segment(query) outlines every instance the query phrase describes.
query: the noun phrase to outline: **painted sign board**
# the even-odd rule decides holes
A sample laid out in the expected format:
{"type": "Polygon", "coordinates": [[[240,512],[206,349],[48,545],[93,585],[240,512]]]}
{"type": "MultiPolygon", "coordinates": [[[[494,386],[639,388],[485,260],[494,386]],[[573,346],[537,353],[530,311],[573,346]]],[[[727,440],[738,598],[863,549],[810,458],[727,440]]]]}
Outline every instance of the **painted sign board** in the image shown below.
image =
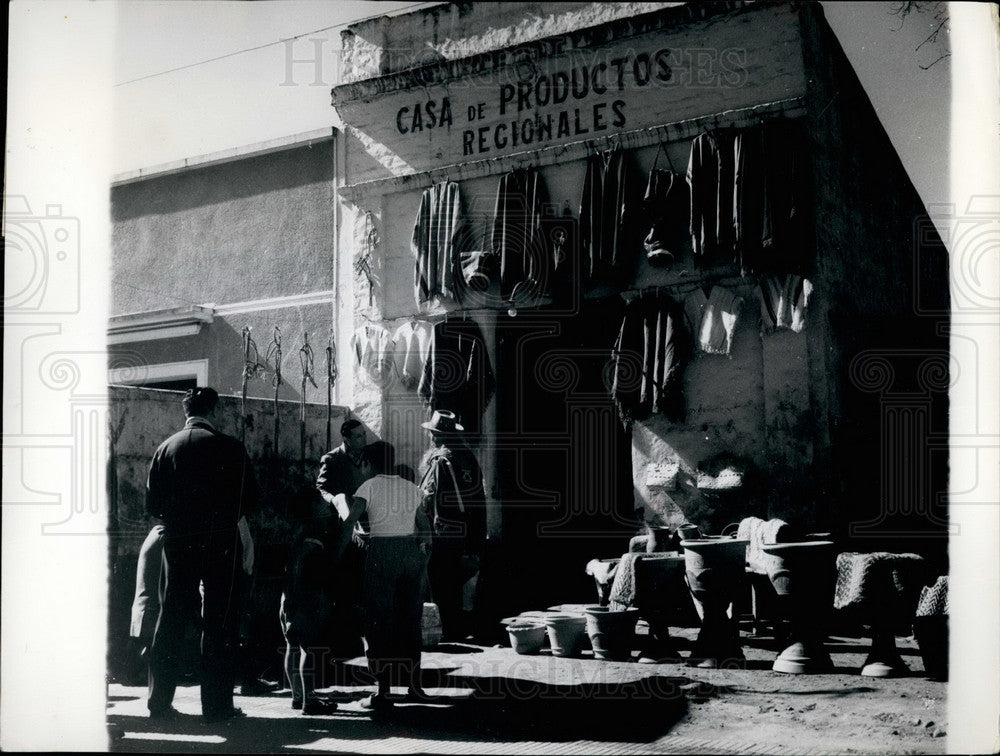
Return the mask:
{"type": "Polygon", "coordinates": [[[547,45],[497,53],[490,70],[421,86],[390,87],[358,83],[334,89],[334,106],[362,149],[348,151],[348,173],[354,183],[513,154],[585,140],[600,139],[622,132],[801,96],[806,92],[798,14],[788,6],[765,6],[710,20],[575,48],[572,35],[547,41],[547,45]]]}

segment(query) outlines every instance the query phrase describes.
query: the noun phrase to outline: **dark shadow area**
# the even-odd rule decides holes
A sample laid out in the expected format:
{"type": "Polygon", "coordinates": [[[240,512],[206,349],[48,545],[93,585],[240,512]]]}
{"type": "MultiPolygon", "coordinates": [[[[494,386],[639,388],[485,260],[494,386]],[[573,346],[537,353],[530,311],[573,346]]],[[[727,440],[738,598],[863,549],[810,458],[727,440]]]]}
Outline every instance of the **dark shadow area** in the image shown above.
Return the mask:
{"type": "MultiPolygon", "coordinates": [[[[524,680],[496,677],[468,678],[460,680],[473,690],[468,697],[430,696],[426,703],[399,705],[384,713],[339,710],[330,716],[293,718],[251,718],[205,725],[199,716],[183,715],[169,722],[134,716],[109,716],[110,727],[140,735],[110,742],[112,752],[247,752],[285,752],[324,738],[363,740],[391,737],[414,737],[453,741],[473,739],[502,742],[594,740],[620,742],[652,742],[665,734],[687,711],[687,698],[679,686],[690,682],[686,677],[658,677],[617,684],[552,685],[524,680]]],[[[330,697],[336,700],[354,700],[355,692],[330,697]]]]}
{"type": "Polygon", "coordinates": [[[774,661],[771,659],[759,659],[755,660],[747,660],[739,666],[743,669],[748,670],[766,671],[772,669],[774,661]]]}
{"type": "Polygon", "coordinates": [[[469,654],[478,654],[483,652],[482,648],[470,645],[451,642],[453,643],[442,643],[425,650],[430,652],[462,655],[469,654]]]}
{"type": "Polygon", "coordinates": [[[502,677],[482,677],[468,680],[473,694],[447,707],[417,705],[398,707],[388,715],[392,721],[410,728],[426,730],[428,735],[470,737],[496,741],[543,740],[556,742],[571,740],[597,740],[650,742],[664,735],[686,713],[686,699],[679,687],[688,679],[657,676],[632,682],[605,684],[556,685],[502,677]]]}

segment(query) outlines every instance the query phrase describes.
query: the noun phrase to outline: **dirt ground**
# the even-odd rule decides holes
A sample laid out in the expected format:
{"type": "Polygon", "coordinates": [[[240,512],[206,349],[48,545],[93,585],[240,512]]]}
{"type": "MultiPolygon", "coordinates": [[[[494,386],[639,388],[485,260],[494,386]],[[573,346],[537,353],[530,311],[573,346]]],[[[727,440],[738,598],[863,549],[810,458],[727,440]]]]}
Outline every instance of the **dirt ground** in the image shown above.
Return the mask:
{"type": "MultiPolygon", "coordinates": [[[[686,714],[671,731],[677,736],[692,735],[711,727],[719,738],[759,744],[772,744],[804,750],[820,749],[848,753],[856,751],[887,753],[944,753],[947,731],[947,683],[926,679],[917,645],[913,638],[897,638],[897,647],[911,671],[909,676],[887,679],[866,678],[859,675],[871,642],[866,638],[831,638],[828,646],[836,668],[832,673],[815,675],[784,675],[770,670],[774,658],[773,641],[744,639],[747,670],[701,670],[689,675],[704,682],[704,696],[694,689],[688,698],[690,705],[686,714]]],[[[678,633],[693,638],[695,632],[683,629],[678,633]]]]}
{"type": "MultiPolygon", "coordinates": [[[[897,645],[911,672],[905,678],[865,679],[859,673],[870,643],[867,638],[830,637],[828,645],[836,669],[826,674],[790,676],[773,672],[774,640],[743,637],[746,669],[704,670],[684,665],[600,661],[587,649],[575,658],[556,658],[546,648],[538,655],[518,656],[511,648],[450,644],[426,650],[422,658],[423,682],[432,699],[431,705],[398,705],[391,717],[380,721],[360,708],[360,699],[373,690],[360,656],[342,668],[348,673],[327,691],[341,704],[332,716],[305,718],[291,710],[288,689],[265,696],[236,698],[249,717],[216,730],[200,722],[197,686],[180,687],[174,702],[183,716],[177,722],[159,723],[146,717],[144,688],[111,684],[108,713],[113,751],[261,752],[299,752],[303,749],[335,753],[594,753],[617,754],[655,753],[944,754],[948,731],[946,700],[948,684],[926,679],[915,640],[897,637],[897,645]]],[[[677,646],[685,656],[697,632],[692,628],[673,628],[677,646]]]]}

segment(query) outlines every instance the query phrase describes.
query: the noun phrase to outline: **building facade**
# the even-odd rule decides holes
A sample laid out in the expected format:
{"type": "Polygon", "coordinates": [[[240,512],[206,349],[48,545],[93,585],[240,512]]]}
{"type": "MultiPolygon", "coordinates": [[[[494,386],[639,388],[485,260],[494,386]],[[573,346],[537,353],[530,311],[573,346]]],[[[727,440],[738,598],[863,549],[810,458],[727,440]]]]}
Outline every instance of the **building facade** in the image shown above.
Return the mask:
{"type": "MultiPolygon", "coordinates": [[[[242,328],[249,324],[262,356],[279,325],[287,360],[279,399],[325,402],[323,352],[332,329],[339,372],[334,400],[399,449],[400,460],[416,469],[428,442],[420,425],[434,407],[458,411],[485,471],[489,509],[491,608],[497,615],[590,596],[584,565],[590,557],[619,555],[643,522],[677,525],[689,520],[714,533],[746,516],[779,517],[862,549],[917,550],[944,563],[947,531],[948,270],[946,253],[862,88],[816,4],[780,2],[450,4],[352,25],[343,33],[344,79],[331,93],[339,128],[282,146],[120,179],[113,188],[116,293],[110,331],[112,381],[170,388],[192,378],[238,396],[243,374],[242,328]],[[316,354],[313,388],[295,357],[307,332],[316,354]],[[433,347],[411,338],[421,328],[434,334],[433,347]]],[[[250,396],[271,397],[273,385],[251,380],[250,396]]]]}

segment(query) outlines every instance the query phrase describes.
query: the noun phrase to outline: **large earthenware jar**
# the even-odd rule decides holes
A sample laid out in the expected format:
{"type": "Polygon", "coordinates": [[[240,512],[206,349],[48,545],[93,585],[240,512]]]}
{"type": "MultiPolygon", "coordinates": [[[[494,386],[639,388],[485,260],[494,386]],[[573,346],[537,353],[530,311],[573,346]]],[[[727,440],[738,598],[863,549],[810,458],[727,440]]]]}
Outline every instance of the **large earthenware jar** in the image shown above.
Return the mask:
{"type": "Polygon", "coordinates": [[[768,574],[776,593],[779,607],[790,624],[790,643],[778,656],[773,665],[773,671],[791,674],[801,674],[825,671],[833,668],[830,657],[824,646],[827,620],[832,606],[835,580],[835,544],[831,541],[808,541],[803,542],[762,545],[762,550],[775,558],[768,574]]]}
{"type": "Polygon", "coordinates": [[[681,604],[687,601],[688,591],[684,583],[685,557],[679,554],[662,553],[642,557],[635,562],[635,605],[641,616],[648,623],[649,629],[639,661],[643,663],[666,662],[675,662],[682,659],[670,635],[670,625],[677,620],[681,604]]]}
{"type": "Polygon", "coordinates": [[[745,577],[745,557],[748,540],[727,538],[705,538],[681,541],[685,555],[686,577],[691,594],[703,607],[702,626],[688,663],[700,667],[727,666],[744,661],[744,657],[739,641],[737,625],[726,613],[745,577]]]}
{"type": "Polygon", "coordinates": [[[545,617],[545,624],[553,656],[563,657],[575,655],[580,650],[585,636],[586,618],[582,615],[563,613],[552,613],[545,617]]]}
{"type": "Polygon", "coordinates": [[[635,641],[635,628],[639,615],[638,609],[629,608],[621,611],[613,611],[605,607],[596,606],[586,609],[586,629],[596,658],[608,660],[626,660],[630,657],[635,641]]]}

